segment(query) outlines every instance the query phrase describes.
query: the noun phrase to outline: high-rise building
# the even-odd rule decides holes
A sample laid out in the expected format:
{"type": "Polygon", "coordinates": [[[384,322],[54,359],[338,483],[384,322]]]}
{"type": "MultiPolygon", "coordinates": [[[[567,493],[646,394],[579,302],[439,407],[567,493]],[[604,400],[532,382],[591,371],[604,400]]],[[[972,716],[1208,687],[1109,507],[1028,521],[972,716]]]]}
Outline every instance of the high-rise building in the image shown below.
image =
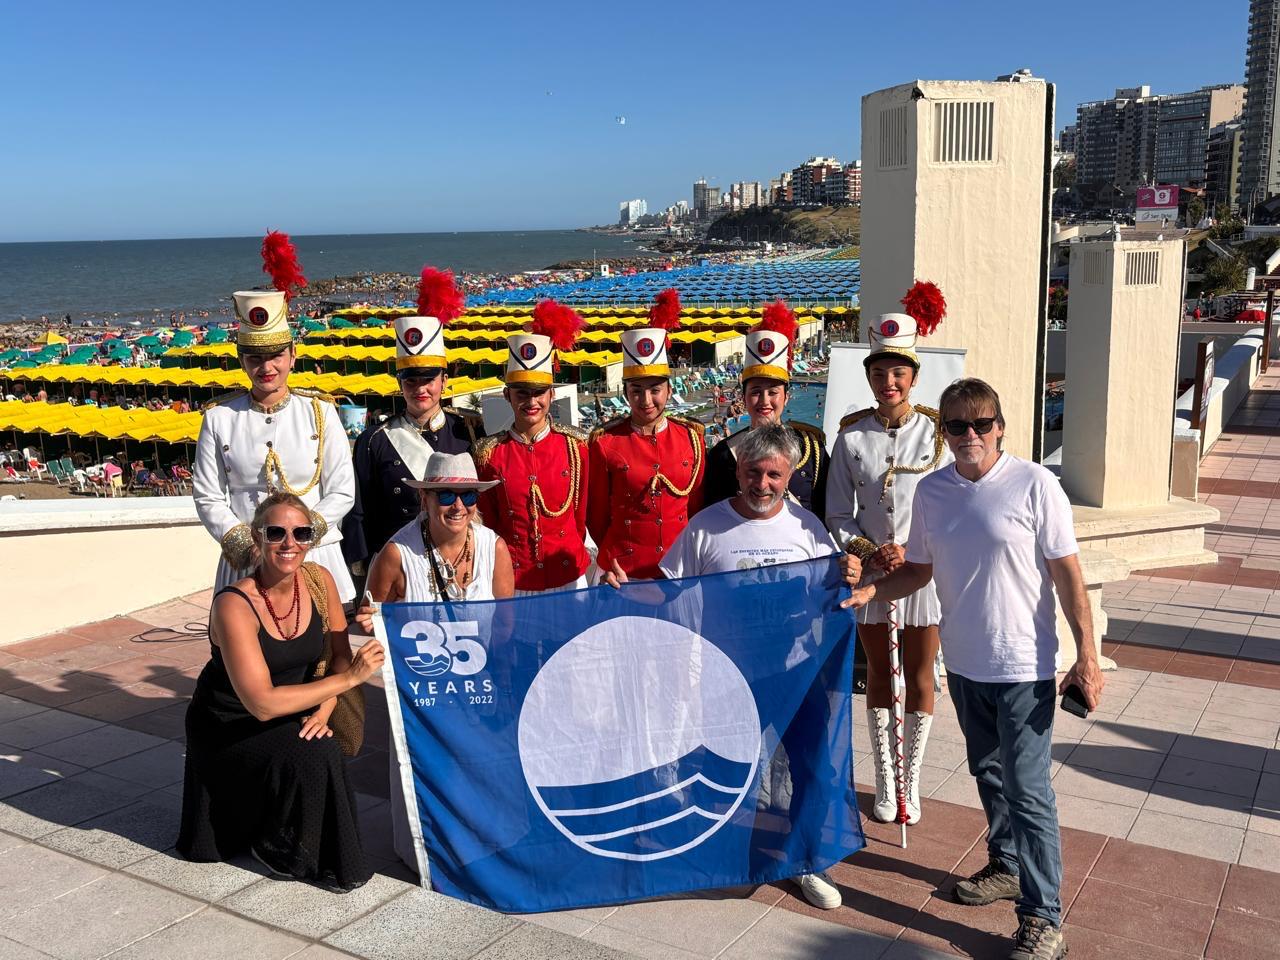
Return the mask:
{"type": "Polygon", "coordinates": [[[764,194],[760,182],[739,182],[732,185],[730,193],[730,208],[736,210],[760,206],[764,206],[764,194]]]}
{"type": "Polygon", "coordinates": [[[1280,101],[1277,97],[1277,83],[1280,73],[1280,0],[1251,0],[1245,74],[1246,95],[1243,119],[1243,136],[1238,201],[1246,213],[1280,191],[1280,101]]]}
{"type": "Polygon", "coordinates": [[[790,171],[786,171],[776,178],[771,179],[769,187],[769,203],[773,205],[788,205],[792,203],[792,175],[790,171]]]}
{"type": "Polygon", "coordinates": [[[1240,85],[1216,85],[1181,94],[1153,95],[1149,86],[1143,86],[1117,89],[1114,98],[1081,104],[1077,109],[1077,123],[1069,138],[1065,130],[1059,145],[1072,139],[1077,165],[1077,184],[1096,191],[1108,185],[1131,197],[1139,186],[1151,183],[1199,185],[1205,181],[1209,129],[1240,114],[1244,91],[1240,85]]]}
{"type": "Polygon", "coordinates": [[[1065,127],[1059,136],[1058,151],[1064,154],[1074,154],[1076,150],[1077,134],[1077,127],[1074,123],[1065,127]]]}
{"type": "Polygon", "coordinates": [[[1157,104],[1148,85],[1132,88],[1119,88],[1112,99],[1083,103],[1077,109],[1076,140],[1077,182],[1083,186],[1100,187],[1111,185],[1126,194],[1135,194],[1137,186],[1150,182],[1154,174],[1155,127],[1157,104]]]}
{"type": "Polygon", "coordinates": [[[1208,142],[1205,190],[1205,203],[1207,211],[1212,214],[1223,203],[1235,210],[1239,191],[1243,133],[1243,123],[1237,120],[1218,125],[1211,130],[1208,142]]]}
{"type": "Polygon", "coordinates": [[[647,215],[647,202],[643,199],[634,199],[621,202],[620,206],[619,225],[625,225],[634,224],[642,217],[647,215]]]}
{"type": "Polygon", "coordinates": [[[1245,88],[1242,84],[1206,86],[1192,92],[1158,97],[1154,159],[1154,181],[1162,184],[1201,185],[1205,182],[1208,141],[1210,129],[1239,117],[1243,108],[1245,88]]]}
{"type": "Polygon", "coordinates": [[[700,179],[693,184],[693,211],[695,219],[704,220],[718,210],[720,203],[720,189],[713,185],[709,185],[705,179],[700,179]]]}
{"type": "Polygon", "coordinates": [[[835,206],[857,203],[861,202],[861,161],[854,161],[827,175],[822,183],[821,192],[822,202],[828,205],[835,206]]]}
{"type": "Polygon", "coordinates": [[[797,204],[821,204],[826,202],[823,184],[828,177],[839,173],[842,168],[839,160],[833,157],[812,157],[791,171],[792,201],[797,204]]]}

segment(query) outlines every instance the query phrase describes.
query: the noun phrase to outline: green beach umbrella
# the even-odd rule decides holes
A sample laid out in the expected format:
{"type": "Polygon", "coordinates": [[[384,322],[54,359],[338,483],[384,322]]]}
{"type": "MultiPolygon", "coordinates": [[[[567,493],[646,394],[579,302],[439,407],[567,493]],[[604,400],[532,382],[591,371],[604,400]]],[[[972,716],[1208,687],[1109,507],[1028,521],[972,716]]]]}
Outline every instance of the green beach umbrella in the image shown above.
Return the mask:
{"type": "Polygon", "coordinates": [[[226,328],[222,327],[210,327],[205,330],[204,342],[210,344],[223,343],[227,342],[229,338],[229,334],[226,328]]]}
{"type": "Polygon", "coordinates": [[[356,324],[344,317],[335,317],[330,324],[330,329],[349,329],[354,328],[356,324]]]}

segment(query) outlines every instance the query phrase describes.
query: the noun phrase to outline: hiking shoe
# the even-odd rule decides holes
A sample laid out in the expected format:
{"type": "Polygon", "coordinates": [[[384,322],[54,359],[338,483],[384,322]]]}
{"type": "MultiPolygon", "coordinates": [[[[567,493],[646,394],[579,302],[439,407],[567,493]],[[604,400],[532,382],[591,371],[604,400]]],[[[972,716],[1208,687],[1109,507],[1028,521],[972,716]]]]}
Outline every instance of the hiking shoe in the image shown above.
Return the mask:
{"type": "Polygon", "coordinates": [[[1054,926],[1048,921],[1039,917],[1029,916],[1022,918],[1015,938],[1014,948],[1009,956],[1009,960],[1060,960],[1065,957],[1068,951],[1066,942],[1060,928],[1054,926]]]}
{"type": "Polygon", "coordinates": [[[825,873],[801,874],[797,879],[802,892],[806,900],[814,906],[824,910],[832,910],[842,906],[842,896],[839,890],[825,873]]]}
{"type": "Polygon", "coordinates": [[[989,861],[988,865],[970,877],[959,881],[955,886],[954,895],[956,901],[965,905],[978,906],[988,905],[999,900],[1016,900],[1021,896],[1019,875],[1008,872],[1003,864],[994,858],[989,861]]]}

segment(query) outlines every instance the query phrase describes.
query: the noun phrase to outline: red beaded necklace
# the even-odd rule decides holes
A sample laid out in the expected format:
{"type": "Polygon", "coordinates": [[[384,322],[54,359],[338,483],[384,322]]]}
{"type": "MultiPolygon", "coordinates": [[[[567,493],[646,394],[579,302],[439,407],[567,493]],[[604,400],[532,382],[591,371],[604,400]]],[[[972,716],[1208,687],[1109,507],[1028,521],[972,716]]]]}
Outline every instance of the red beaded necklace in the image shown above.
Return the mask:
{"type": "Polygon", "coordinates": [[[293,591],[292,604],[282,617],[277,615],[267,593],[255,577],[255,585],[273,621],[282,640],[292,640],[298,636],[301,610],[298,578],[295,572],[293,579],[293,591]],[[291,633],[285,634],[284,623],[291,615],[293,616],[293,629],[291,633]]]}

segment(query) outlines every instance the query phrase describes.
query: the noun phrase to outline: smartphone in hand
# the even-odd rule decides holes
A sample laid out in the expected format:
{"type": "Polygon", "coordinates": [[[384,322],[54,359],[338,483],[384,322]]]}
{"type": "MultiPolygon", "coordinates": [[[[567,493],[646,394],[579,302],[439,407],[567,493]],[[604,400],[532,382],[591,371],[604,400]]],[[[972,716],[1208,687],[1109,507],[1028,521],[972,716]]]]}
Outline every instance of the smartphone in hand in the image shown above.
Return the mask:
{"type": "Polygon", "coordinates": [[[1089,708],[1082,691],[1078,685],[1072,683],[1064,690],[1061,702],[1061,709],[1073,715],[1083,719],[1088,717],[1089,708]]]}

